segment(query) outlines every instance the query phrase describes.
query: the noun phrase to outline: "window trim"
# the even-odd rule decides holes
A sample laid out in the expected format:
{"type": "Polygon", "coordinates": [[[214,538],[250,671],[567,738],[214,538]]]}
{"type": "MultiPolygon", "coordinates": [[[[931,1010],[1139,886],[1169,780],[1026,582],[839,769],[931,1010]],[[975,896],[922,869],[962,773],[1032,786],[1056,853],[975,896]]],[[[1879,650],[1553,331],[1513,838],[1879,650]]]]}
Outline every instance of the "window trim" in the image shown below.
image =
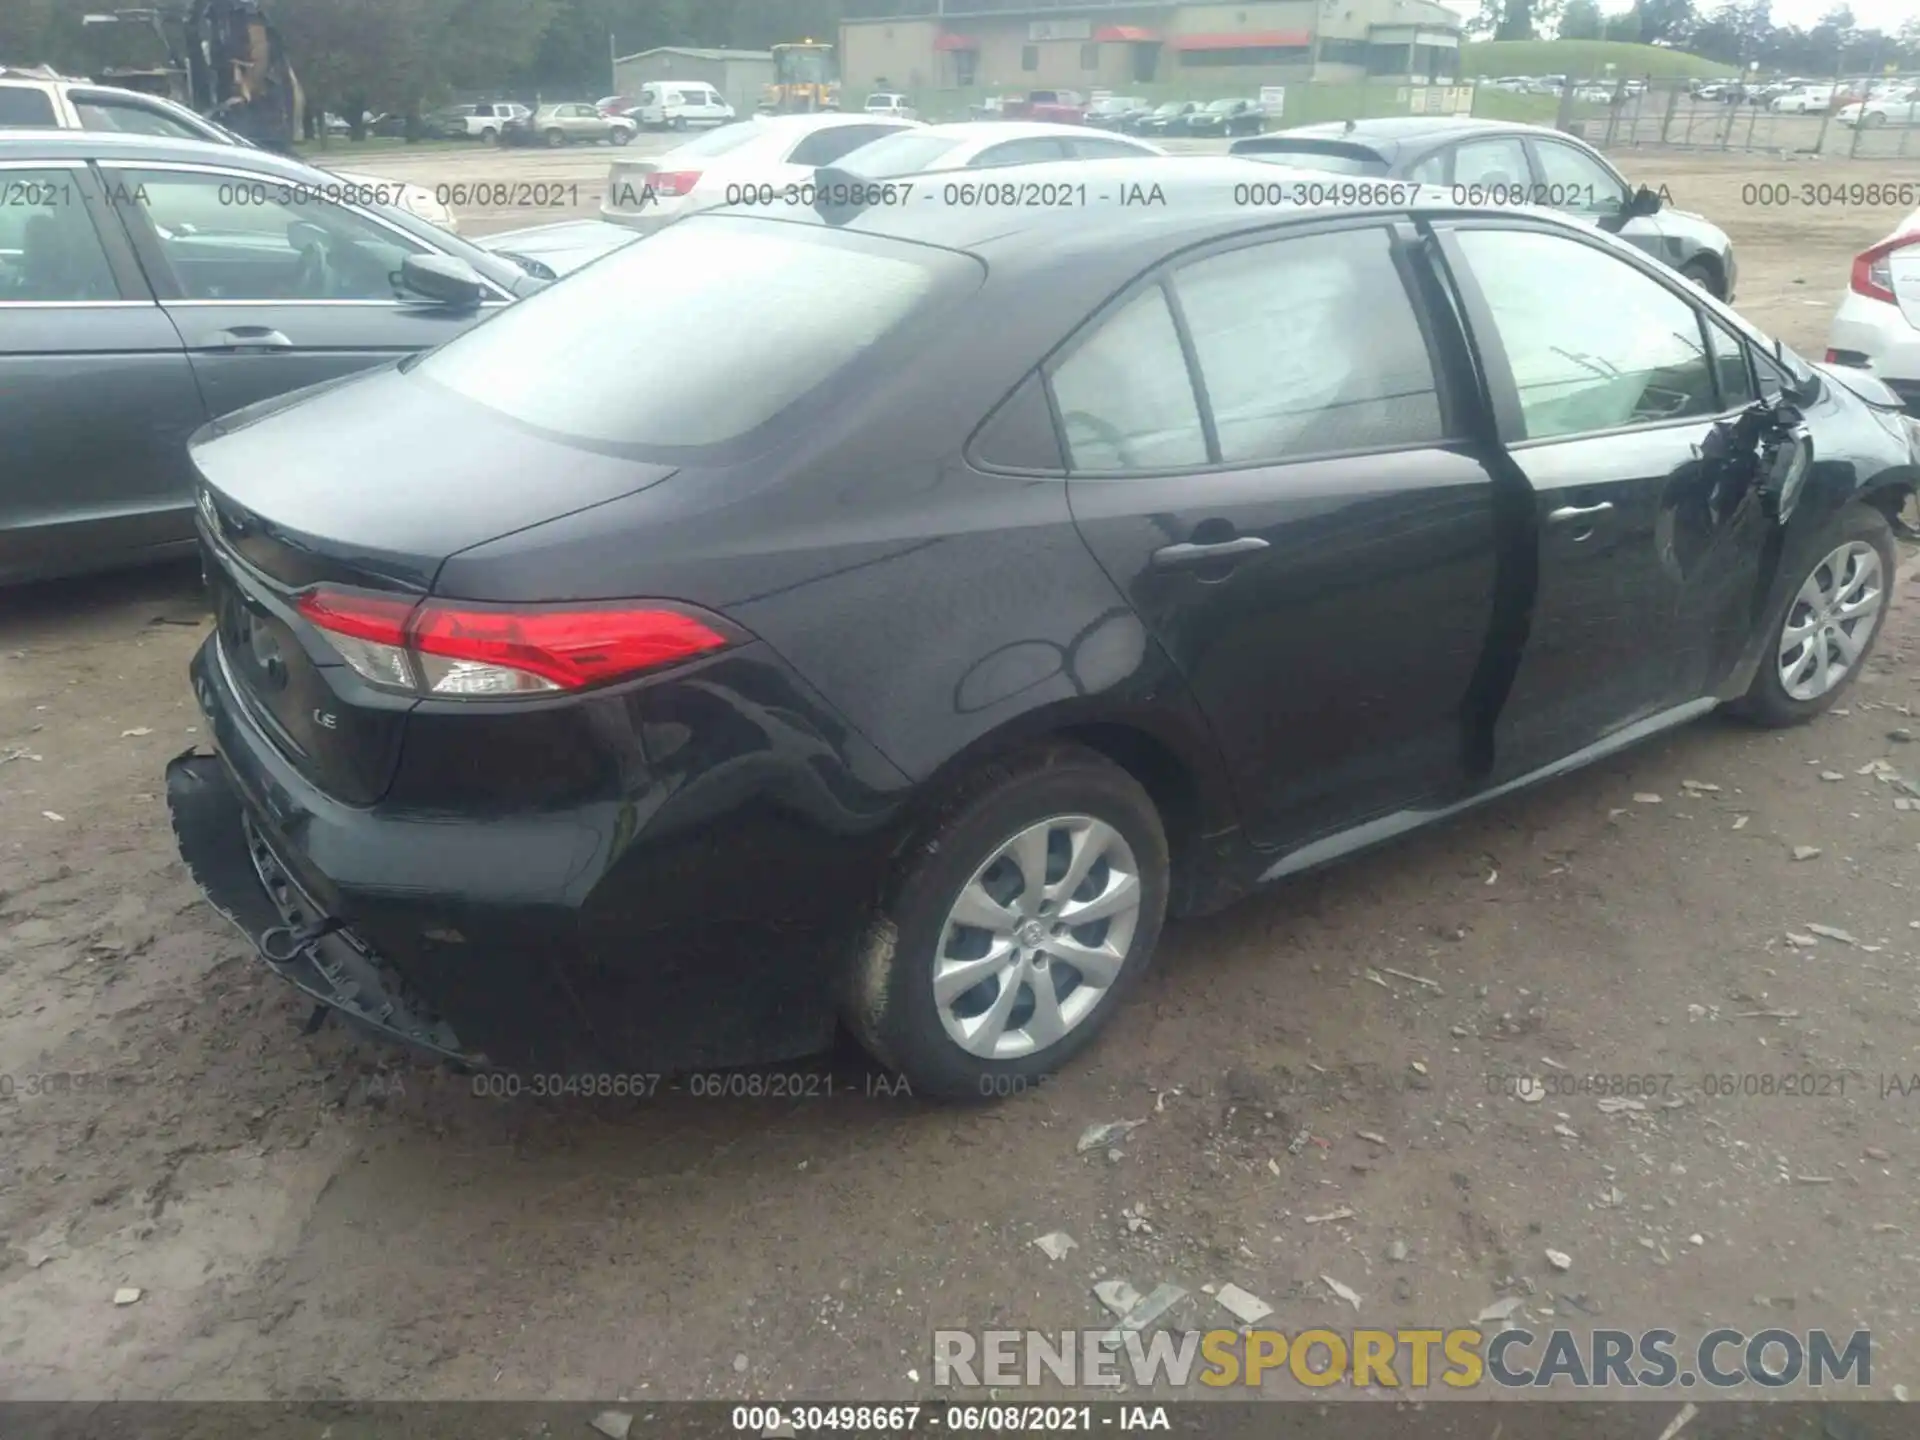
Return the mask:
{"type": "MultiPolygon", "coordinates": [[[[400,299],[206,299],[168,292],[177,289],[177,279],[167,261],[150,218],[141,225],[131,224],[123,206],[102,199],[115,213],[151,281],[152,293],[162,308],[290,306],[304,308],[415,308],[415,303],[400,299]]],[[[306,182],[242,168],[199,162],[115,158],[93,162],[107,180],[122,172],[166,172],[223,177],[248,183],[299,185],[306,182]]],[[[347,201],[328,198],[322,201],[341,208],[427,253],[462,259],[374,212],[347,201]]],[[[510,303],[516,298],[485,275],[476,271],[487,295],[480,304],[483,311],[510,303]]]]}
{"type": "Polygon", "coordinates": [[[1761,400],[1762,396],[1752,345],[1743,337],[1708,312],[1696,307],[1706,353],[1709,357],[1721,416],[1736,414],[1761,400]],[[1751,399],[1734,404],[1729,401],[1723,386],[1721,370],[1713,349],[1712,334],[1716,330],[1732,341],[1742,361],[1752,395],[1751,399]]]}
{"type": "Polygon", "coordinates": [[[190,138],[197,142],[230,145],[229,139],[197,116],[187,118],[157,104],[148,103],[144,97],[138,99],[108,90],[75,88],[67,90],[65,98],[80,128],[95,134],[115,133],[93,130],[86,126],[80,112],[81,105],[139,111],[164,118],[191,132],[190,138]]]}
{"type": "Polygon", "coordinates": [[[1448,367],[1457,362],[1445,340],[1445,327],[1430,311],[1429,300],[1418,283],[1418,261],[1410,254],[1411,215],[1392,211],[1273,226],[1221,236],[1162,259],[1086,317],[1038,366],[1055,422],[1066,480],[1081,483],[1131,482],[1144,479],[1268,469],[1374,455],[1401,454],[1471,442],[1471,392],[1464,394],[1448,367]],[[1368,229],[1382,230],[1387,238],[1390,258],[1426,348],[1441,412],[1443,437],[1424,444],[1397,443],[1258,460],[1221,460],[1212,407],[1175,284],[1179,270],[1218,256],[1265,244],[1368,229]],[[1053,375],[1115,315],[1149,288],[1161,287],[1179,337],[1209,453],[1207,462],[1188,466],[1093,472],[1075,471],[1053,384],[1053,375]]]}
{"type": "MultiPolygon", "coordinates": [[[[1686,282],[1658,262],[1621,243],[1617,248],[1573,221],[1557,224],[1530,216],[1486,216],[1471,214],[1432,216],[1427,220],[1438,240],[1445,281],[1458,299],[1471,343],[1480,360],[1482,377],[1493,412],[1498,445],[1510,454],[1541,446],[1708,424],[1746,408],[1720,409],[1711,414],[1675,417],[1538,438],[1527,436],[1524,415],[1507,350],[1485,295],[1456,237],[1462,232],[1478,230],[1542,234],[1592,249],[1639,272],[1693,312],[1699,327],[1705,313],[1681,287],[1686,282]]],[[[1717,373],[1712,375],[1716,405],[1722,401],[1717,373]]],[[[1704,351],[1707,338],[1702,328],[1700,338],[1704,351]]]]}
{"type": "Polygon", "coordinates": [[[22,170],[68,172],[81,191],[84,210],[91,221],[120,298],[109,300],[79,301],[40,301],[0,300],[4,309],[94,309],[145,308],[157,305],[159,296],[151,287],[114,207],[105,197],[101,174],[91,162],[83,160],[0,159],[0,173],[22,170]]]}

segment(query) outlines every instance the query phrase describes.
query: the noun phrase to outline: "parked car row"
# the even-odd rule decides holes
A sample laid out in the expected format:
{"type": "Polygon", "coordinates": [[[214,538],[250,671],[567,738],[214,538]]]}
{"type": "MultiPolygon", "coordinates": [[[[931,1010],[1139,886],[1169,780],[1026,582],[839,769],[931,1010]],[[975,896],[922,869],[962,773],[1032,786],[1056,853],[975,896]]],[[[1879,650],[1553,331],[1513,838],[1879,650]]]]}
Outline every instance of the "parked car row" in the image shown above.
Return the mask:
{"type": "MultiPolygon", "coordinates": [[[[175,759],[166,781],[180,851],[197,882],[277,974],[337,1014],[465,1065],[543,1074],[634,1074],[784,1059],[823,1048],[843,1025],[920,1094],[978,1098],[1030,1085],[1095,1040],[1151,965],[1163,925],[1554,776],[1727,705],[1760,726],[1803,723],[1832,707],[1873,655],[1898,564],[1893,521],[1920,475],[1920,429],[1871,376],[1809,363],[1604,225],[1431,183],[1328,186],[1320,203],[1253,205],[1246,197],[1330,178],[1237,155],[1058,159],[991,173],[1087,203],[983,205],[959,144],[916,160],[912,142],[955,138],[902,123],[804,176],[834,198],[704,209],[530,294],[408,363],[378,365],[214,421],[185,450],[215,620],[190,669],[214,752],[175,759]],[[907,205],[874,180],[940,176],[907,205]]],[[[825,136],[884,121],[847,115],[812,131],[750,121],[699,138],[825,136]]],[[[1142,144],[1061,125],[1051,139],[1142,144]]]]}
{"type": "Polygon", "coordinates": [[[1156,104],[1138,97],[1114,96],[1097,101],[1086,111],[1085,124],[1114,132],[1159,138],[1190,137],[1225,137],[1260,134],[1267,118],[1257,99],[1222,99],[1211,101],[1173,101],[1156,104]]]}
{"type": "Polygon", "coordinates": [[[736,110],[711,84],[695,81],[643,83],[633,97],[619,96],[603,97],[595,106],[605,115],[622,116],[649,130],[686,130],[730,123],[737,118],[736,110]]]}

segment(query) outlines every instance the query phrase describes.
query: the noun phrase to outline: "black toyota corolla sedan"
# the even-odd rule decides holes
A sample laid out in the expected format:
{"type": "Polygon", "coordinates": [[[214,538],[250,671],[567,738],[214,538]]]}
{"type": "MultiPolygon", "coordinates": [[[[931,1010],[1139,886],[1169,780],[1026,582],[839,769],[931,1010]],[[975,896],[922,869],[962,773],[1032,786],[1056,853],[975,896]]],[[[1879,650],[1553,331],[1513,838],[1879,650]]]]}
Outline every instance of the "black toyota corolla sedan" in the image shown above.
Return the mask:
{"type": "Polygon", "coordinates": [[[962,196],[848,211],[712,212],[606,257],[429,353],[216,421],[194,445],[201,536],[219,621],[191,669],[219,753],[177,759],[167,782],[182,851],[199,881],[277,972],[335,1010],[468,1064],[590,1079],[794,1056],[825,1046],[840,1021],[923,1092],[976,1097],[1057,1066],[1092,1038],[1142,976],[1169,914],[1190,914],[1602,756],[1729,702],[1761,725],[1790,725],[1825,710],[1865,663],[1892,591],[1896,513],[1920,474],[1917,431],[1873,380],[1811,367],[1669,270],[1613,237],[1551,213],[1451,207],[1446,192],[1376,184],[1324,205],[1326,177],[1222,157],[1020,167],[994,182],[1061,205],[995,206],[962,196]]]}

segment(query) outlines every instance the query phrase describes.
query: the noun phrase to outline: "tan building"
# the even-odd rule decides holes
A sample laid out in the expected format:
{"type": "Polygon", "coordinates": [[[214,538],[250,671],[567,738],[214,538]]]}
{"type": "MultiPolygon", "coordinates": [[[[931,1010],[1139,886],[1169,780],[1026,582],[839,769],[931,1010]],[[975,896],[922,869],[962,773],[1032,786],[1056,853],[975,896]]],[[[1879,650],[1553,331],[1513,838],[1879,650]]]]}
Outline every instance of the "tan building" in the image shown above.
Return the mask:
{"type": "Polygon", "coordinates": [[[1457,13],[1433,0],[1253,0],[1249,3],[1192,3],[1188,0],[1093,5],[1065,0],[848,0],[841,30],[840,68],[849,97],[890,88],[912,93],[981,87],[1005,90],[1048,88],[1122,91],[1143,85],[1188,85],[1196,92],[1255,91],[1263,84],[1411,77],[1426,82],[1456,77],[1462,24],[1457,13]]]}

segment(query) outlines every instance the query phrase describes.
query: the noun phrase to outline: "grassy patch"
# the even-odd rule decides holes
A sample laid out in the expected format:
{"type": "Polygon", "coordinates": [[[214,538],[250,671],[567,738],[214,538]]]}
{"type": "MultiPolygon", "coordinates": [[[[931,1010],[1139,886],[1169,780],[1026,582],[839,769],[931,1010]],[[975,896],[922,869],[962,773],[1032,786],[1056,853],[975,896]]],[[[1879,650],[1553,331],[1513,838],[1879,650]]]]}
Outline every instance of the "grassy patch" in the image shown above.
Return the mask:
{"type": "Polygon", "coordinates": [[[1579,78],[1607,76],[1609,64],[1615,67],[1612,74],[1620,78],[1718,78],[1736,76],[1739,69],[1674,49],[1616,41],[1589,40],[1471,42],[1462,47],[1462,72],[1466,75],[1490,76],[1563,74],[1579,78]]]}

